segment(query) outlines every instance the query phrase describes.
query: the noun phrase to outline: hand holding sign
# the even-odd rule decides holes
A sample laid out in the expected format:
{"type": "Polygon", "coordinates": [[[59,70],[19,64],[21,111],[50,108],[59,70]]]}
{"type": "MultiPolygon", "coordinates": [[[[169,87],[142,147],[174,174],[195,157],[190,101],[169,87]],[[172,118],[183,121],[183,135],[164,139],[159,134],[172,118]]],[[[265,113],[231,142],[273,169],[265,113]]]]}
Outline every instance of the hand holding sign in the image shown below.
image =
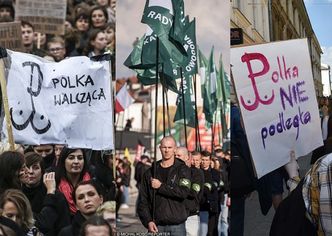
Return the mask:
{"type": "Polygon", "coordinates": [[[295,155],[295,153],[293,149],[290,153],[290,162],[288,163],[284,166],[289,176],[289,178],[293,178],[294,177],[299,176],[299,172],[298,171],[299,167],[296,160],[295,155]]]}

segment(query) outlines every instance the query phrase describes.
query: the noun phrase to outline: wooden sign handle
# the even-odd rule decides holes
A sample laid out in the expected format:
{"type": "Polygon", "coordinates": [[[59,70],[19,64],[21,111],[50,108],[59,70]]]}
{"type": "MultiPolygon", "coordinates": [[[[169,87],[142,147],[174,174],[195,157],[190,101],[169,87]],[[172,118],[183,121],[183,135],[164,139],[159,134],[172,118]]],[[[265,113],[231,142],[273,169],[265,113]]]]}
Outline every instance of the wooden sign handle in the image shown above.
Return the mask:
{"type": "Polygon", "coordinates": [[[2,94],[2,96],[4,108],[6,123],[8,136],[8,140],[10,145],[10,149],[11,151],[15,151],[14,145],[14,141],[12,127],[10,117],[9,107],[8,100],[6,83],[5,74],[5,68],[3,59],[0,59],[0,82],[2,94]]]}

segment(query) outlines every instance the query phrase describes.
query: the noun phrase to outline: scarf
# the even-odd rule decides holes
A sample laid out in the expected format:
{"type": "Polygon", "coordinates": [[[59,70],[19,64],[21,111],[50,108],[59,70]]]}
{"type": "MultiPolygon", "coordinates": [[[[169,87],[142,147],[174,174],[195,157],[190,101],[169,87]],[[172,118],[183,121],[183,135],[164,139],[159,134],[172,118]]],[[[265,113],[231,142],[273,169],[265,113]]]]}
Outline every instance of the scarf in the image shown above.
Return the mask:
{"type": "MultiPolygon", "coordinates": [[[[68,203],[70,212],[73,216],[77,211],[77,210],[76,206],[72,197],[72,194],[74,189],[73,185],[67,180],[68,179],[62,178],[58,187],[59,191],[63,193],[68,203]]],[[[83,177],[82,181],[86,181],[92,179],[87,171],[83,176],[83,177]]]]}

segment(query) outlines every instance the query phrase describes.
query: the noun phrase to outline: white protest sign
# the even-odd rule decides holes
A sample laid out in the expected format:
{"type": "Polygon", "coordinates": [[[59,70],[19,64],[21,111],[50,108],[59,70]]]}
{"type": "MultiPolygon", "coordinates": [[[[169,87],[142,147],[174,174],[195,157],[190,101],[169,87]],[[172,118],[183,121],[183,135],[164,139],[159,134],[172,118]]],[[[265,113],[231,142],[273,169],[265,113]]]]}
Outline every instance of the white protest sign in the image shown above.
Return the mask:
{"type": "Polygon", "coordinates": [[[254,164],[258,178],[289,162],[290,158],[290,151],[294,149],[296,158],[307,154],[317,147],[323,145],[318,108],[313,81],[312,74],[309,51],[306,39],[293,40],[236,48],[231,48],[231,59],[232,69],[236,91],[254,164]]]}
{"type": "MultiPolygon", "coordinates": [[[[39,57],[28,54],[9,51],[11,59],[11,65],[9,70],[7,87],[10,112],[15,142],[26,144],[42,144],[51,143],[66,144],[70,147],[92,148],[96,150],[109,149],[113,149],[113,112],[111,96],[111,80],[108,61],[102,61],[100,62],[92,61],[87,57],[75,57],[69,58],[57,63],[47,61],[39,57]]],[[[2,133],[6,134],[5,125],[2,133]]]]}

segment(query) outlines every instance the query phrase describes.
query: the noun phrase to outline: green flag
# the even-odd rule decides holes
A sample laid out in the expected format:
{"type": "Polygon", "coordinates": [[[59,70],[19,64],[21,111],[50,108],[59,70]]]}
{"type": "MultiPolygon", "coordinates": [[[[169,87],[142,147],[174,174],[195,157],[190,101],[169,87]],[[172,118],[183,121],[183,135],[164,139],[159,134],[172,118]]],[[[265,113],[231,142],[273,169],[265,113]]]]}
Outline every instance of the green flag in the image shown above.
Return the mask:
{"type": "Polygon", "coordinates": [[[145,36],[142,36],[136,43],[132,51],[125,61],[124,64],[126,66],[131,69],[143,69],[150,68],[156,65],[154,64],[156,63],[147,64],[143,64],[142,59],[141,61],[143,43],[144,43],[145,36]]]}
{"type": "Polygon", "coordinates": [[[217,78],[216,67],[214,61],[214,47],[212,47],[210,55],[208,69],[207,86],[207,90],[210,95],[210,102],[209,100],[210,106],[210,111],[213,115],[217,108],[217,78]],[[208,84],[209,82],[209,86],[208,84]]]}
{"type": "Polygon", "coordinates": [[[226,100],[229,104],[230,103],[230,99],[231,85],[229,77],[227,73],[226,72],[224,77],[225,79],[225,86],[226,100]]]}
{"type": "Polygon", "coordinates": [[[183,46],[184,44],[184,38],[187,26],[189,22],[189,16],[185,16],[184,4],[184,0],[172,0],[173,9],[174,15],[174,22],[170,30],[169,34],[170,42],[171,40],[182,53],[186,54],[186,51],[183,46]]]}
{"type": "Polygon", "coordinates": [[[199,51],[199,71],[201,82],[201,90],[203,102],[203,112],[205,115],[205,120],[207,121],[206,126],[209,127],[213,122],[213,110],[211,105],[212,95],[211,97],[210,72],[210,68],[209,70],[210,64],[209,62],[200,50],[199,51]]]}
{"type": "MultiPolygon", "coordinates": [[[[179,78],[179,74],[177,68],[182,67],[184,72],[184,76],[192,75],[197,73],[197,57],[196,34],[196,25],[195,19],[188,24],[183,35],[183,47],[186,53],[184,54],[170,41],[168,36],[164,35],[159,38],[159,62],[164,64],[165,74],[170,77],[179,78]]],[[[156,55],[156,34],[148,30],[143,43],[142,50],[142,64],[147,65],[151,64],[155,61],[156,55]]]]}
{"type": "Polygon", "coordinates": [[[189,23],[187,28],[183,37],[183,47],[185,50],[187,55],[184,58],[184,60],[182,64],[184,69],[183,69],[185,78],[186,77],[191,76],[197,74],[197,54],[196,33],[196,26],[195,19],[189,23]]]}
{"type": "Polygon", "coordinates": [[[193,127],[197,126],[196,125],[195,112],[195,106],[194,102],[192,102],[191,98],[193,94],[192,86],[191,82],[191,78],[190,76],[183,78],[183,92],[182,90],[182,86],[180,86],[180,92],[178,95],[176,105],[177,107],[176,112],[174,118],[174,122],[178,121],[185,122],[188,126],[193,127]],[[184,120],[184,113],[185,111],[186,120],[184,120]]]}
{"type": "Polygon", "coordinates": [[[201,87],[202,98],[204,98],[205,94],[205,83],[206,79],[207,69],[208,62],[206,58],[200,50],[198,50],[199,54],[199,73],[200,77],[201,87]]]}
{"type": "MultiPolygon", "coordinates": [[[[149,35],[148,36],[144,35],[141,39],[139,39],[135,45],[133,50],[125,61],[124,65],[131,69],[134,69],[140,82],[144,85],[151,85],[156,83],[155,76],[156,78],[156,70],[155,66],[156,62],[156,37],[149,35]],[[144,47],[144,43],[149,46],[144,47]]],[[[163,69],[165,75],[166,87],[174,92],[178,92],[176,84],[174,77],[177,77],[177,71],[175,67],[174,69],[169,57],[167,59],[165,53],[160,56],[160,64],[159,69],[160,73],[163,69]]],[[[161,50],[165,51],[163,45],[161,45],[161,50]]]]}
{"type": "MultiPolygon", "coordinates": [[[[155,66],[154,68],[146,69],[135,69],[136,73],[137,73],[137,77],[140,83],[141,83],[144,85],[152,85],[156,83],[156,73],[155,66]]],[[[165,75],[160,75],[165,79],[165,83],[164,84],[166,88],[176,93],[178,93],[176,82],[176,81],[169,77],[165,75]]],[[[159,75],[158,83],[159,83],[161,79],[159,75]]]]}
{"type": "MultiPolygon", "coordinates": [[[[159,52],[158,58],[160,64],[159,66],[160,70],[163,64],[164,69],[164,73],[168,76],[174,78],[174,80],[178,77],[177,64],[174,60],[176,57],[178,61],[183,55],[173,46],[172,46],[170,41],[164,37],[159,38],[159,52]]],[[[145,37],[142,48],[141,60],[143,65],[149,65],[154,64],[155,66],[157,54],[156,48],[157,46],[157,36],[152,32],[145,34],[145,37]]]]}
{"type": "Polygon", "coordinates": [[[224,103],[229,100],[229,97],[227,97],[226,92],[226,73],[224,70],[224,68],[222,60],[222,56],[220,53],[219,62],[219,66],[218,77],[217,81],[216,92],[217,100],[219,101],[223,101],[224,103]]]}
{"type": "Polygon", "coordinates": [[[197,73],[197,53],[196,46],[195,23],[195,19],[189,23],[189,17],[184,17],[184,9],[183,0],[147,0],[145,5],[142,22],[147,24],[147,33],[140,39],[132,52],[126,60],[124,64],[138,73],[139,80],[144,84],[155,84],[156,66],[156,59],[158,55],[158,70],[165,79],[167,87],[176,91],[175,79],[179,78],[179,68],[181,67],[186,77],[197,73]],[[180,28],[175,27],[173,23],[174,19],[173,11],[176,11],[177,21],[180,28]],[[173,25],[173,32],[174,40],[170,42],[170,30],[173,25]],[[157,56],[157,38],[159,38],[159,50],[157,56]],[[180,42],[182,47],[179,47],[172,42],[180,42]],[[183,49],[182,52],[179,48],[183,49]]]}
{"type": "Polygon", "coordinates": [[[170,29],[171,29],[173,23],[174,17],[173,13],[172,0],[162,0],[164,1],[156,0],[147,0],[145,6],[141,22],[146,24],[150,26],[154,33],[159,37],[165,35],[168,37],[170,29]]]}

